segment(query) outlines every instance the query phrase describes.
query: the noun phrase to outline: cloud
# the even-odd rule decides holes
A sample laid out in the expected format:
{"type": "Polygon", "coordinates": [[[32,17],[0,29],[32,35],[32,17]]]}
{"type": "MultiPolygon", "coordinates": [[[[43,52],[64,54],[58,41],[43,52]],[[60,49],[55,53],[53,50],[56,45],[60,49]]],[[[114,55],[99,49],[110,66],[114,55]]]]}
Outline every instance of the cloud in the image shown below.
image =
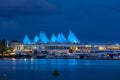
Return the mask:
{"type": "Polygon", "coordinates": [[[27,16],[36,15],[43,16],[56,14],[60,13],[58,11],[58,9],[56,5],[49,2],[45,0],[0,0],[0,16],[3,17],[19,16],[27,16]]]}

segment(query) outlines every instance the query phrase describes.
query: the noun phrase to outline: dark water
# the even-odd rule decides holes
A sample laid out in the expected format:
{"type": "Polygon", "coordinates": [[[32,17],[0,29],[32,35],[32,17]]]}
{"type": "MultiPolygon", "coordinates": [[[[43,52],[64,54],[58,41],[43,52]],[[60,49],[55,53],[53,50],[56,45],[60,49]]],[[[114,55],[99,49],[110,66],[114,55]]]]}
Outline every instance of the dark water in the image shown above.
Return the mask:
{"type": "Polygon", "coordinates": [[[65,59],[37,59],[33,60],[29,59],[25,60],[26,59],[20,59],[16,60],[0,60],[0,80],[2,80],[4,72],[7,76],[8,80],[120,80],[120,61],[118,60],[87,60],[83,60],[65,59]],[[55,69],[57,69],[59,71],[60,75],[58,77],[54,77],[52,74],[55,69]]]}

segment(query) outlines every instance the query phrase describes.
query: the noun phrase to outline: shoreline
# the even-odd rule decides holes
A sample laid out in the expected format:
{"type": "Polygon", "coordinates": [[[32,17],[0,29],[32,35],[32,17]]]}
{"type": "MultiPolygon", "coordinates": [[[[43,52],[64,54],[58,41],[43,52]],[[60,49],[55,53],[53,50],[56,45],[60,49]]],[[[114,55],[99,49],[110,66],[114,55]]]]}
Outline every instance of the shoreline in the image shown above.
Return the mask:
{"type": "Polygon", "coordinates": [[[99,60],[108,61],[106,60],[110,61],[108,60],[112,61],[116,60],[120,60],[120,59],[84,59],[72,58],[16,58],[12,57],[14,58],[2,57],[4,58],[0,58],[0,60],[13,60],[13,61],[17,59],[18,60],[41,60],[39,59],[43,60],[42,59],[50,60],[48,59],[53,60],[99,60]]]}

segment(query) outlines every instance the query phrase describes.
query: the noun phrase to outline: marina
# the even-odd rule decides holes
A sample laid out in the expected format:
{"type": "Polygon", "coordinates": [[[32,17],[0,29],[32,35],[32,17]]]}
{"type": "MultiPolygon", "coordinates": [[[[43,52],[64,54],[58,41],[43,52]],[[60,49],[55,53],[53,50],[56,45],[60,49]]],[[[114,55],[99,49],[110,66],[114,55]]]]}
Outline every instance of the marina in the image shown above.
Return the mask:
{"type": "Polygon", "coordinates": [[[39,38],[37,35],[36,35],[33,40],[33,42],[26,34],[23,40],[23,42],[19,42],[13,41],[8,45],[8,47],[13,48],[12,53],[9,49],[10,53],[8,57],[17,58],[38,58],[55,59],[92,59],[96,60],[102,59],[107,60],[111,59],[110,60],[114,59],[113,60],[117,59],[118,61],[120,58],[120,45],[118,43],[114,44],[106,43],[107,44],[102,44],[94,43],[96,44],[87,43],[83,43],[79,41],[79,40],[72,31],[70,31],[67,38],[61,33],[58,33],[58,34],[57,38],[54,34],[52,35],[50,41],[47,37],[45,33],[46,32],[40,32],[39,38]]]}
{"type": "Polygon", "coordinates": [[[120,0],[0,0],[0,80],[120,80],[120,0]]]}

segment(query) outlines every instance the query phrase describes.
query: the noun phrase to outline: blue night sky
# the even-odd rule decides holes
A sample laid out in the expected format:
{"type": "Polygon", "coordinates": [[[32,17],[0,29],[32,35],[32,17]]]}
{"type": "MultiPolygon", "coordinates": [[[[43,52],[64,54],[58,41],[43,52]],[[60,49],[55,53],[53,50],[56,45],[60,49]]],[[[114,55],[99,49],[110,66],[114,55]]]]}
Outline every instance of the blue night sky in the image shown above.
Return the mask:
{"type": "Polygon", "coordinates": [[[49,39],[53,32],[54,33],[57,35],[58,32],[61,32],[67,37],[69,30],[72,30],[76,35],[79,39],[81,41],[100,41],[105,42],[110,41],[108,42],[120,41],[120,0],[0,0],[0,37],[1,39],[4,38],[11,40],[15,39],[16,40],[21,40],[23,39],[25,34],[29,34],[27,35],[32,39],[35,35],[40,33],[40,31],[45,31],[49,39]]]}

